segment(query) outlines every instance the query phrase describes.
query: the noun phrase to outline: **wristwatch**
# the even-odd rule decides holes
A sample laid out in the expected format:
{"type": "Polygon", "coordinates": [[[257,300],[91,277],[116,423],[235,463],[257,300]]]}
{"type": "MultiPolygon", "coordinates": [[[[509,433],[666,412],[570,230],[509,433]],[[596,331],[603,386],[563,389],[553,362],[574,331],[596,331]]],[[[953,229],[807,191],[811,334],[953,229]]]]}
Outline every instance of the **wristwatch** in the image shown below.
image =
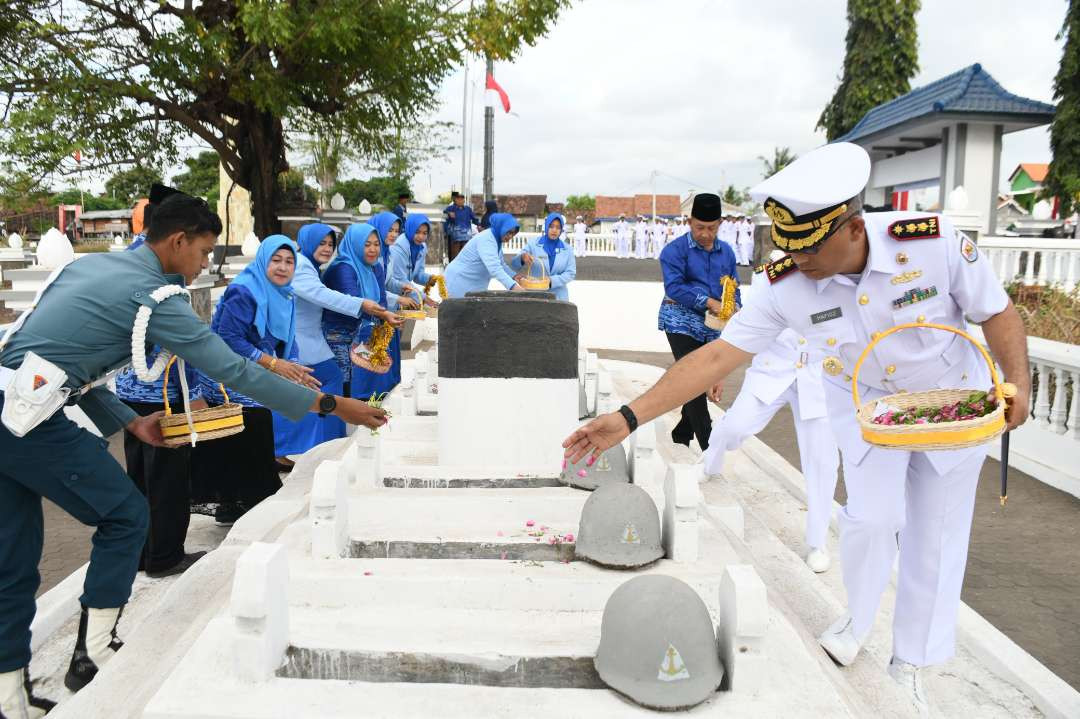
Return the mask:
{"type": "Polygon", "coordinates": [[[337,404],[335,396],[331,394],[323,394],[319,401],[318,405],[319,409],[318,414],[321,417],[325,417],[333,413],[337,406],[337,404]]]}
{"type": "Polygon", "coordinates": [[[633,433],[638,428],[638,420],[635,414],[627,405],[623,405],[617,410],[623,417],[627,423],[630,433],[633,433]]]}

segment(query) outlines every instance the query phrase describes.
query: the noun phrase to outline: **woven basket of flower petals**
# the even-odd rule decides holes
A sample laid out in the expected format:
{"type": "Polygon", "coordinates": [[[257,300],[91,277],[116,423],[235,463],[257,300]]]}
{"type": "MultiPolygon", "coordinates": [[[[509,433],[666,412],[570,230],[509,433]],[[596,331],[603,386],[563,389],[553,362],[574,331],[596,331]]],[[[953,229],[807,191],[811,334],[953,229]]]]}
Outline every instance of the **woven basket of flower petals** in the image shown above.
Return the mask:
{"type": "Polygon", "coordinates": [[[392,367],[392,360],[389,356],[388,349],[395,329],[387,323],[381,323],[373,329],[367,343],[359,343],[353,346],[350,351],[350,360],[356,365],[370,372],[381,374],[389,372],[392,367]]]}
{"type": "Polygon", "coordinates": [[[243,406],[230,401],[223,385],[219,385],[226,402],[223,405],[196,410],[190,410],[185,388],[185,413],[174,414],[168,398],[168,382],[171,369],[177,358],[173,356],[166,367],[163,380],[163,401],[165,413],[158,421],[162,432],[164,445],[174,448],[193,444],[193,441],[207,441],[237,434],[244,431],[243,406]]]}
{"type": "Polygon", "coordinates": [[[855,366],[852,378],[852,391],[857,419],[864,440],[876,446],[912,451],[926,451],[967,448],[990,442],[1002,434],[1006,425],[1005,417],[1006,399],[1016,394],[1016,387],[1001,381],[995,366],[986,349],[966,332],[951,326],[928,323],[907,323],[890,328],[871,341],[863,351],[855,366]],[[989,367],[993,384],[993,397],[984,392],[971,389],[937,389],[928,391],[892,394],[866,403],[861,402],[858,390],[858,378],[862,365],[875,345],[893,333],[912,328],[928,328],[951,332],[965,338],[977,348],[989,367]],[[891,410],[882,412],[883,405],[891,410]]]}

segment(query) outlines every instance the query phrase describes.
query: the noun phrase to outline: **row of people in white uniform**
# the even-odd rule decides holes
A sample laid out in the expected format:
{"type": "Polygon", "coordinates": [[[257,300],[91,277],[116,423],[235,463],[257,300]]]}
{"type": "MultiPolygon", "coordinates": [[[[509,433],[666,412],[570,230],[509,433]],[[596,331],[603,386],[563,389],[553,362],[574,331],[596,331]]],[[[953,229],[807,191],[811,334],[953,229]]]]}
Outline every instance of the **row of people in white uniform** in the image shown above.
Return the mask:
{"type": "MultiPolygon", "coordinates": [[[[622,214],[613,227],[616,258],[659,259],[660,253],[667,244],[690,231],[687,219],[681,216],[669,221],[660,217],[650,222],[642,215],[633,226],[622,214]]],[[[754,225],[749,218],[732,216],[724,219],[718,228],[718,239],[730,246],[735,255],[737,264],[748,265],[752,262],[754,243],[754,225]]],[[[586,251],[585,226],[580,216],[574,227],[575,255],[584,256],[586,251]]]]}

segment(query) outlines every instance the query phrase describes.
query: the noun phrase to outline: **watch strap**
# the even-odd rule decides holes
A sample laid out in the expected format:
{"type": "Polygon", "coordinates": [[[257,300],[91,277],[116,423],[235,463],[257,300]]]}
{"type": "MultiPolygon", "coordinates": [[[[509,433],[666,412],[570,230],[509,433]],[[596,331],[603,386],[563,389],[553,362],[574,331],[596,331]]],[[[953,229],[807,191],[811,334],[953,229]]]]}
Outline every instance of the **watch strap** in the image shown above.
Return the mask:
{"type": "Polygon", "coordinates": [[[629,428],[630,433],[632,433],[638,428],[638,420],[635,414],[627,405],[623,405],[617,410],[625,419],[629,428]]]}

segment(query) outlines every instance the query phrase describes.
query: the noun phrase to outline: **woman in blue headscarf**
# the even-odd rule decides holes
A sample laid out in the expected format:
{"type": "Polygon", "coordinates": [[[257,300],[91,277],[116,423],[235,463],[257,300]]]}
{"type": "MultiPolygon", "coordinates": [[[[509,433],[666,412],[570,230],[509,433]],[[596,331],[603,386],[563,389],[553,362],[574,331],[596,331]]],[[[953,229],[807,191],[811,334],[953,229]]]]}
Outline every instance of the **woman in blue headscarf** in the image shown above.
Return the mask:
{"type": "Polygon", "coordinates": [[[403,230],[402,221],[391,211],[382,211],[371,218],[370,223],[375,229],[381,241],[379,263],[382,267],[385,278],[387,295],[386,302],[387,308],[393,311],[415,309],[419,308],[420,295],[415,291],[411,291],[408,283],[402,283],[392,276],[390,271],[391,249],[403,230]]]}
{"type": "MultiPolygon", "coordinates": [[[[396,239],[390,249],[390,264],[388,285],[391,283],[404,289],[411,288],[419,296],[423,297],[423,289],[432,277],[426,270],[427,242],[431,228],[429,220],[424,215],[415,214],[407,216],[404,233],[396,239]]],[[[434,304],[431,300],[425,298],[425,303],[434,304]]]]}
{"type": "MultiPolygon", "coordinates": [[[[330,289],[374,303],[382,310],[387,300],[385,274],[380,260],[382,256],[381,239],[374,225],[367,223],[357,223],[348,228],[338,250],[337,256],[324,273],[324,282],[330,289]]],[[[347,396],[363,399],[388,391],[400,381],[400,354],[389,353],[395,366],[385,374],[374,373],[353,364],[350,354],[353,345],[367,342],[377,322],[374,316],[365,314],[359,319],[328,310],[323,312],[323,332],[345,379],[347,396]]],[[[401,319],[395,316],[387,316],[385,310],[378,315],[395,327],[401,325],[401,319]]]]}
{"type": "Polygon", "coordinates": [[[507,289],[518,291],[524,290],[514,279],[514,270],[507,266],[503,258],[503,243],[512,238],[519,230],[519,223],[509,213],[494,213],[490,219],[490,227],[474,236],[468,241],[447,268],[444,277],[449,296],[456,298],[464,297],[467,292],[487,290],[491,280],[495,279],[507,289]]]}
{"type": "MultiPolygon", "coordinates": [[[[317,389],[321,385],[310,369],[296,362],[297,356],[295,307],[292,285],[298,249],[295,243],[284,235],[272,235],[262,241],[254,259],[229,285],[216,307],[211,327],[236,353],[289,380],[317,389]]],[[[235,390],[228,390],[228,401],[244,406],[244,432],[200,445],[193,456],[192,481],[203,484],[204,492],[193,492],[194,496],[209,494],[218,501],[217,520],[228,525],[251,507],[277,491],[281,486],[276,461],[274,429],[271,411],[235,390]]],[[[227,401],[218,384],[203,376],[201,380],[204,395],[212,406],[227,401]]]]}
{"type": "Polygon", "coordinates": [[[546,217],[542,234],[537,238],[528,242],[518,255],[511,262],[511,267],[516,271],[528,272],[533,262],[545,262],[544,268],[550,279],[550,288],[557,300],[569,301],[567,285],[576,278],[576,260],[571,248],[561,237],[564,224],[564,217],[558,213],[551,213],[546,217]]]}

